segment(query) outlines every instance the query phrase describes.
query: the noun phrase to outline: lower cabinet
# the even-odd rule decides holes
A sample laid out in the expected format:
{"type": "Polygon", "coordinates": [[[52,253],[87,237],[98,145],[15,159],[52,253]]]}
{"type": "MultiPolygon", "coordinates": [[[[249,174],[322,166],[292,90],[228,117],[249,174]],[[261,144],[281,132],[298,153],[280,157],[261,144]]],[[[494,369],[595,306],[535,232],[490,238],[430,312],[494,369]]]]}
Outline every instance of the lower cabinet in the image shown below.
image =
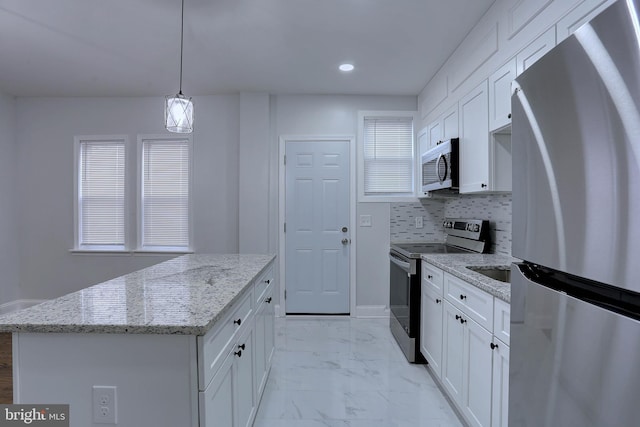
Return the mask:
{"type": "Polygon", "coordinates": [[[440,379],[442,375],[442,347],[443,343],[442,339],[443,323],[443,296],[431,288],[427,282],[422,284],[421,304],[422,308],[421,315],[421,326],[420,330],[421,336],[420,342],[421,348],[421,352],[427,361],[430,368],[435,375],[440,379]]]}
{"type": "Polygon", "coordinates": [[[502,341],[497,336],[509,338],[508,322],[509,314],[509,304],[497,299],[493,302],[493,296],[445,272],[441,272],[445,289],[443,298],[427,285],[426,275],[422,288],[421,337],[421,351],[431,366],[432,370],[448,395],[460,411],[469,425],[479,427],[507,427],[508,418],[509,346],[502,341]],[[454,292],[450,289],[451,283],[455,283],[457,287],[454,292]]]}
{"type": "Polygon", "coordinates": [[[467,316],[463,315],[461,319],[464,329],[463,370],[463,398],[462,405],[465,416],[473,426],[490,426],[491,420],[492,396],[492,351],[490,345],[492,341],[492,334],[467,316]]]}
{"type": "Polygon", "coordinates": [[[255,324],[255,383],[258,397],[264,389],[268,377],[271,360],[274,350],[274,323],[275,313],[273,299],[273,288],[270,288],[265,294],[256,313],[255,324]]]}
{"type": "Polygon", "coordinates": [[[494,339],[493,351],[492,404],[492,418],[491,427],[508,427],[509,388],[509,355],[510,347],[498,339],[494,339]]]}
{"type": "Polygon", "coordinates": [[[204,384],[199,393],[199,411],[200,427],[250,427],[253,423],[259,402],[267,380],[274,351],[274,324],[275,312],[272,300],[274,289],[272,267],[255,282],[256,286],[247,291],[247,296],[239,299],[238,307],[234,308],[224,321],[219,322],[219,326],[200,339],[199,351],[201,352],[199,364],[200,376],[204,384]],[[228,324],[238,329],[230,332],[228,324]]]}

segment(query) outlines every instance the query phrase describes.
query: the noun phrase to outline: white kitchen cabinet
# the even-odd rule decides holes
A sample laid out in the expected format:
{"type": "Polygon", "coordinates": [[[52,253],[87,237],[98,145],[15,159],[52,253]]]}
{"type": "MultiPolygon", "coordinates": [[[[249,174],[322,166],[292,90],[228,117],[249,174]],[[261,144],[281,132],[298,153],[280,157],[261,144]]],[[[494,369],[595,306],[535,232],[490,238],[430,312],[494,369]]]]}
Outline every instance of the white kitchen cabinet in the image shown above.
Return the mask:
{"type": "Polygon", "coordinates": [[[439,144],[443,139],[442,124],[439,118],[438,120],[433,123],[429,125],[428,136],[428,140],[427,151],[433,148],[439,144]]]}
{"type": "Polygon", "coordinates": [[[254,372],[255,360],[254,339],[254,328],[247,328],[233,351],[235,357],[234,362],[234,379],[236,380],[234,386],[234,406],[237,410],[237,418],[238,422],[234,427],[251,427],[256,409],[256,396],[254,384],[255,375],[254,372]]]}
{"type": "Polygon", "coordinates": [[[427,151],[430,144],[429,137],[429,126],[426,126],[418,132],[416,138],[418,150],[418,165],[420,165],[420,159],[423,153],[427,151]]]}
{"type": "Polygon", "coordinates": [[[464,354],[464,327],[460,322],[461,312],[446,300],[444,300],[443,311],[443,333],[442,372],[441,380],[449,396],[454,402],[458,403],[462,402],[463,372],[464,354]]]}
{"type": "Polygon", "coordinates": [[[493,349],[492,389],[492,418],[491,427],[508,427],[509,387],[509,346],[498,339],[494,338],[492,349],[493,349]]]}
{"type": "Polygon", "coordinates": [[[492,131],[502,128],[511,124],[511,105],[512,83],[516,76],[516,60],[514,57],[501,67],[489,77],[489,130],[492,131]]]}
{"type": "Polygon", "coordinates": [[[446,272],[444,274],[444,295],[447,300],[486,329],[493,330],[494,300],[493,296],[453,275],[446,272]]]}
{"type": "Polygon", "coordinates": [[[489,134],[489,99],[488,80],[486,80],[464,97],[460,102],[460,193],[505,192],[511,192],[511,145],[510,134],[489,134]]]}
{"type": "Polygon", "coordinates": [[[493,331],[495,336],[508,345],[510,344],[510,304],[506,302],[496,298],[494,302],[493,331]]]}
{"type": "Polygon", "coordinates": [[[483,427],[488,427],[491,422],[492,396],[492,351],[491,347],[492,339],[492,334],[462,312],[461,321],[464,327],[462,406],[463,412],[472,426],[483,427]]]}
{"type": "Polygon", "coordinates": [[[439,379],[442,375],[443,317],[443,301],[442,288],[441,286],[439,294],[429,282],[424,273],[421,288],[421,306],[420,351],[427,361],[430,369],[439,379]]]}
{"type": "Polygon", "coordinates": [[[470,193],[486,191],[489,189],[489,140],[488,117],[488,84],[486,80],[460,100],[460,193],[470,193]]]}
{"type": "Polygon", "coordinates": [[[452,107],[445,111],[441,117],[442,129],[442,139],[445,141],[450,139],[459,137],[459,120],[458,105],[456,102],[452,107]]]}
{"type": "Polygon", "coordinates": [[[592,19],[605,9],[615,2],[615,0],[585,0],[580,3],[566,15],[557,22],[557,43],[559,43],[568,37],[581,26],[592,19]]]}
{"type": "Polygon", "coordinates": [[[232,347],[204,392],[200,392],[200,427],[218,427],[222,426],[235,427],[244,427],[251,426],[256,408],[256,397],[254,393],[254,352],[252,352],[254,332],[254,328],[246,328],[244,332],[232,347]]]}
{"type": "Polygon", "coordinates": [[[274,349],[274,316],[273,291],[273,287],[269,287],[263,296],[256,311],[255,324],[255,383],[259,397],[264,389],[268,376],[271,359],[274,349]]]}
{"type": "Polygon", "coordinates": [[[519,52],[516,54],[517,70],[517,75],[519,75],[523,72],[550,50],[556,45],[556,27],[553,26],[546,31],[519,52]]]}
{"type": "Polygon", "coordinates": [[[509,342],[510,304],[497,298],[453,275],[423,260],[421,291],[422,302],[421,323],[421,350],[437,379],[470,426],[497,426],[506,427],[508,419],[509,342]],[[438,353],[442,356],[438,364],[438,353]],[[437,344],[441,344],[440,353],[437,344]]]}
{"type": "Polygon", "coordinates": [[[212,380],[204,392],[199,392],[200,420],[200,427],[210,427],[227,426],[231,427],[237,425],[234,421],[235,417],[235,406],[234,402],[235,398],[234,390],[235,374],[236,370],[233,368],[235,355],[230,351],[226,356],[212,380]]]}

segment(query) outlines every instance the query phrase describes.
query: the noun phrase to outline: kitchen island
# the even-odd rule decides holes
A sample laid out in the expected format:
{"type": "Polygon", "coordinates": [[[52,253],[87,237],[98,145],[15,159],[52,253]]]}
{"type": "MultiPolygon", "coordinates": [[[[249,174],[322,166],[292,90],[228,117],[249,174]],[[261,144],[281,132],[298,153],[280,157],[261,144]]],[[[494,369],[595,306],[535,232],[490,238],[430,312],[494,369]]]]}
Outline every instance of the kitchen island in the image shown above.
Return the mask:
{"type": "Polygon", "coordinates": [[[251,424],[268,375],[274,344],[272,295],[274,290],[273,255],[199,255],[182,256],[0,318],[0,332],[13,332],[14,403],[70,404],[70,426],[83,427],[98,423],[125,426],[245,426],[251,424]]]}

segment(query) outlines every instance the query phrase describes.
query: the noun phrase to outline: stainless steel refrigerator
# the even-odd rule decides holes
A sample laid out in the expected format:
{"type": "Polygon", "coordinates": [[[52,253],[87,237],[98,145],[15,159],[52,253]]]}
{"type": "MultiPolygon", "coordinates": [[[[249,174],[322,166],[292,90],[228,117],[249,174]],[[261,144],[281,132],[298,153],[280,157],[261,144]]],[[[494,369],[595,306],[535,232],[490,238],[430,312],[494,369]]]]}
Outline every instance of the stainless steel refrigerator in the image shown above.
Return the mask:
{"type": "Polygon", "coordinates": [[[548,53],[515,80],[516,90],[512,98],[513,211],[512,255],[524,261],[512,266],[509,426],[614,427],[640,426],[640,16],[640,0],[619,0],[548,53]]]}

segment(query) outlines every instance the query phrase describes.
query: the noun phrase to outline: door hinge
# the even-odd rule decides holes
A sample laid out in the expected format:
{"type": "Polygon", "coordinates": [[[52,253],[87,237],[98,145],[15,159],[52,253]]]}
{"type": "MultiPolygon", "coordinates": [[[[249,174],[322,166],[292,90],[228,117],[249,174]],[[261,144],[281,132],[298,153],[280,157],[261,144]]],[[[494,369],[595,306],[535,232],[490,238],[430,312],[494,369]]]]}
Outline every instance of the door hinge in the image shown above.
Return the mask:
{"type": "Polygon", "coordinates": [[[286,155],[284,155],[284,165],[286,165],[286,155]]]}
{"type": "Polygon", "coordinates": [[[286,301],[287,296],[287,292],[285,289],[284,294],[284,298],[286,301]]]}
{"type": "Polygon", "coordinates": [[[286,221],[284,224],[284,233],[286,233],[286,221]]]}

